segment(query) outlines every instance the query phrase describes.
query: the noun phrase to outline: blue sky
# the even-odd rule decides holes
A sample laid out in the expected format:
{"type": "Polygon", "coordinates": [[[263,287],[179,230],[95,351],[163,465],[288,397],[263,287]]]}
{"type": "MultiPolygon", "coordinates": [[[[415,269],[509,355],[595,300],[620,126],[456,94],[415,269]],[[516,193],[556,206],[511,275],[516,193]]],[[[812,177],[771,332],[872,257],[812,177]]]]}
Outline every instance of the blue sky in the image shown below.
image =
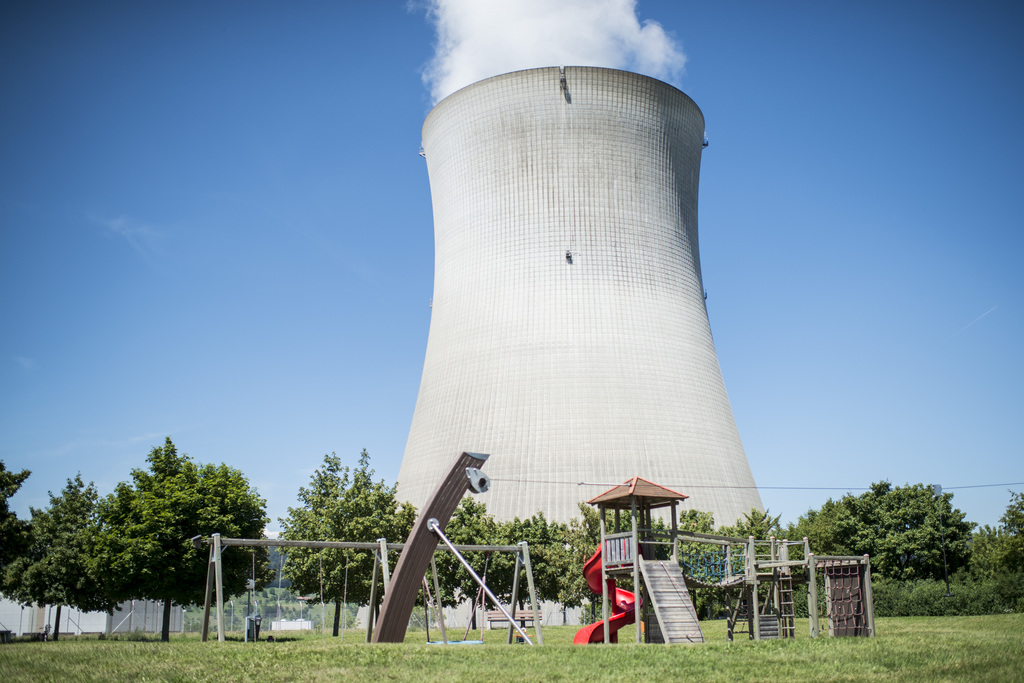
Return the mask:
{"type": "MultiPolygon", "coordinates": [[[[434,54],[435,30],[424,8],[400,2],[39,3],[3,4],[0,17],[0,457],[9,468],[34,471],[11,506],[25,517],[78,471],[106,494],[168,436],[199,462],[226,462],[244,471],[268,502],[270,517],[283,516],[325,453],[335,451],[352,463],[365,447],[380,478],[396,479],[416,398],[429,322],[433,264],[431,210],[425,165],[417,153],[421,124],[433,101],[421,74],[434,54]]],[[[787,522],[827,500],[878,481],[941,483],[972,522],[995,524],[1017,486],[952,488],[1024,481],[1023,238],[1017,189],[1024,177],[1023,9],[1011,3],[639,2],[636,13],[661,25],[686,57],[686,68],[670,79],[703,108],[710,143],[703,160],[700,205],[701,258],[712,329],[741,435],[765,504],[787,522]]]]}

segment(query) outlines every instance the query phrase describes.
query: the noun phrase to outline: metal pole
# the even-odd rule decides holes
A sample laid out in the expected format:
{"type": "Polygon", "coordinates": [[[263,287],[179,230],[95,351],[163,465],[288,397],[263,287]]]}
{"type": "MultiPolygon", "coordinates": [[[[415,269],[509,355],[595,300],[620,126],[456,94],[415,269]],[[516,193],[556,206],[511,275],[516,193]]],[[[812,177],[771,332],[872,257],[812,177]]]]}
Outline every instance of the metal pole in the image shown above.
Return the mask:
{"type": "Polygon", "coordinates": [[[531,645],[534,644],[527,634],[515,623],[511,614],[502,606],[500,602],[491,590],[486,585],[465,558],[455,547],[440,528],[439,522],[435,519],[429,519],[428,526],[433,533],[449,548],[471,576],[483,589],[494,605],[498,608],[524,639],[525,642],[531,645]]]}

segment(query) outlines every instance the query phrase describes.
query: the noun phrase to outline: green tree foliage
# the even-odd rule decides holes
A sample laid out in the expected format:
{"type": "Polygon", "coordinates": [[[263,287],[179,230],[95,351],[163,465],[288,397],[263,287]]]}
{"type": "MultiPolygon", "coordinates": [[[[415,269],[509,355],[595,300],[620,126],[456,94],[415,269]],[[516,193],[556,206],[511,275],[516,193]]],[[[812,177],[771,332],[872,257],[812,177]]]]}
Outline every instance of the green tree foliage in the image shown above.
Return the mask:
{"type": "Polygon", "coordinates": [[[9,564],[27,551],[30,541],[29,531],[30,525],[27,520],[19,520],[16,514],[10,511],[8,500],[18,491],[23,483],[30,475],[30,470],[23,470],[17,473],[6,469],[4,462],[0,460],[0,542],[0,588],[0,592],[8,593],[9,588],[6,570],[9,564]]]}
{"type": "MultiPolygon", "coordinates": [[[[547,521],[543,513],[538,513],[523,521],[517,518],[500,525],[498,544],[515,545],[523,541],[528,542],[534,583],[539,601],[554,601],[558,599],[570,556],[565,547],[566,525],[547,521]]],[[[506,554],[495,562],[493,573],[495,584],[499,589],[494,592],[504,599],[511,599],[514,576],[515,558],[513,554],[506,554]]],[[[526,571],[521,568],[519,598],[520,606],[528,599],[526,571]]]]}
{"type": "Polygon", "coordinates": [[[819,555],[853,555],[858,554],[850,542],[856,535],[856,522],[851,507],[843,499],[836,501],[829,499],[820,509],[808,511],[805,515],[801,516],[796,524],[790,523],[781,535],[791,540],[798,540],[805,537],[809,539],[812,552],[819,555]]]}
{"type": "Polygon", "coordinates": [[[1024,611],[1024,528],[1024,494],[1011,492],[1011,499],[1004,514],[1000,520],[1001,524],[994,528],[985,524],[974,533],[969,575],[975,583],[990,587],[985,593],[1001,600],[1005,610],[1024,611]]]}
{"type": "Polygon", "coordinates": [[[819,511],[810,511],[787,529],[785,534],[790,538],[808,537],[814,554],[860,555],[870,554],[873,575],[899,581],[943,578],[943,530],[945,535],[947,564],[950,573],[966,566],[969,558],[972,523],[965,521],[963,513],[951,505],[952,494],[945,493],[936,498],[931,488],[920,484],[894,487],[888,482],[873,483],[870,490],[859,496],[848,495],[837,501],[829,500],[819,511]]]}
{"type": "Polygon", "coordinates": [[[989,578],[1007,570],[1007,551],[1009,547],[1010,535],[1000,526],[994,528],[988,525],[984,525],[976,530],[973,536],[970,566],[970,573],[980,579],[989,578]]]}
{"type": "MultiPolygon", "coordinates": [[[[9,567],[12,588],[10,595],[23,604],[31,603],[57,605],[56,625],[59,630],[61,607],[67,605],[85,611],[112,610],[117,604],[108,595],[102,569],[97,561],[96,542],[99,529],[98,510],[98,495],[93,484],[85,485],[79,475],[69,481],[59,497],[50,493],[50,505],[46,510],[31,509],[32,518],[29,549],[25,555],[14,560],[9,567]]],[[[54,631],[54,640],[59,639],[59,631],[54,631]]]]}
{"type": "Polygon", "coordinates": [[[1011,493],[1011,500],[1004,514],[1000,520],[1006,537],[1003,564],[1006,570],[1014,572],[1024,572],[1024,493],[1011,493]]]}
{"type": "MultiPolygon", "coordinates": [[[[525,520],[517,518],[507,522],[498,523],[487,513],[485,504],[465,496],[444,530],[447,537],[456,545],[485,545],[514,546],[524,541],[528,544],[535,589],[539,600],[560,600],[570,554],[566,544],[567,528],[564,524],[548,522],[543,514],[539,513],[525,520]]],[[[506,606],[511,599],[515,576],[516,552],[469,552],[464,555],[479,576],[487,566],[487,585],[506,606]]],[[[448,552],[442,551],[436,555],[443,605],[452,606],[464,600],[474,600],[480,588],[458,560],[448,552]]],[[[525,568],[520,568],[518,604],[524,606],[529,596],[525,568]]]]}
{"type": "MultiPolygon", "coordinates": [[[[147,458],[148,470],[133,469],[131,481],[119,483],[112,494],[103,500],[100,507],[101,531],[99,542],[101,557],[108,571],[111,593],[117,600],[146,599],[164,601],[162,640],[168,640],[171,603],[186,605],[202,602],[205,592],[208,562],[208,548],[197,549],[190,540],[196,536],[208,537],[216,532],[226,537],[261,539],[268,520],[264,501],[239,470],[223,465],[198,465],[185,454],[179,455],[169,436],[163,446],[152,449],[147,458]]],[[[224,548],[222,555],[223,584],[227,595],[243,593],[247,580],[255,574],[257,589],[271,578],[267,569],[266,549],[224,548]]]]}
{"type": "MultiPolygon", "coordinates": [[[[395,498],[395,486],[373,481],[374,473],[369,464],[370,457],[364,448],[354,471],[343,465],[337,454],[325,455],[323,465],[314,472],[308,487],[301,487],[297,496],[302,507],[289,508],[287,518],[281,519],[283,538],[291,540],[373,542],[382,537],[392,542],[405,541],[415,520],[415,509],[406,504],[399,506],[395,498]]],[[[332,549],[289,548],[283,571],[292,582],[294,591],[304,594],[322,594],[324,600],[336,604],[334,627],[334,636],[339,634],[341,606],[344,599],[361,604],[369,603],[373,564],[373,552],[332,549]]]]}
{"type": "Polygon", "coordinates": [[[721,527],[718,533],[722,535],[744,538],[752,536],[756,539],[765,540],[773,536],[778,537],[780,533],[780,516],[772,517],[768,511],[760,511],[752,507],[749,512],[745,513],[742,518],[738,519],[734,525],[721,527]]]}
{"type": "MultiPolygon", "coordinates": [[[[473,496],[467,495],[462,500],[445,528],[445,533],[454,545],[496,545],[500,536],[498,523],[487,513],[485,504],[476,501],[473,496]]],[[[434,555],[438,571],[442,602],[445,606],[453,606],[465,600],[474,600],[477,596],[479,587],[456,557],[449,552],[442,550],[434,555]]],[[[488,586],[493,588],[492,584],[496,575],[496,567],[504,563],[498,553],[468,552],[464,555],[477,574],[482,576],[486,567],[488,586]]]]}
{"type": "Polygon", "coordinates": [[[565,568],[561,580],[557,600],[567,607],[577,607],[594,601],[594,595],[590,590],[583,574],[584,565],[595,552],[600,542],[600,522],[597,510],[593,506],[581,501],[578,505],[581,515],[572,519],[565,528],[564,546],[566,554],[565,568]]]}

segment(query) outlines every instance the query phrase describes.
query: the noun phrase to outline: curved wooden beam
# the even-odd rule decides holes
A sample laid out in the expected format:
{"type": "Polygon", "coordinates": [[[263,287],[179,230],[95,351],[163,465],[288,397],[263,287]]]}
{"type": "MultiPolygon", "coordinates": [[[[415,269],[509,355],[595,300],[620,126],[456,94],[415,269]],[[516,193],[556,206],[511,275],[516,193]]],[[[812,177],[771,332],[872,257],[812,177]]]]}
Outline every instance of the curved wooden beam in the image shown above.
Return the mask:
{"type": "Polygon", "coordinates": [[[442,528],[447,524],[467,490],[480,488],[479,469],[487,459],[489,455],[464,452],[458,456],[421,511],[407,540],[392,576],[390,590],[386,593],[372,638],[372,643],[403,643],[421,581],[425,574],[438,542],[431,529],[430,522],[434,520],[442,528]]]}

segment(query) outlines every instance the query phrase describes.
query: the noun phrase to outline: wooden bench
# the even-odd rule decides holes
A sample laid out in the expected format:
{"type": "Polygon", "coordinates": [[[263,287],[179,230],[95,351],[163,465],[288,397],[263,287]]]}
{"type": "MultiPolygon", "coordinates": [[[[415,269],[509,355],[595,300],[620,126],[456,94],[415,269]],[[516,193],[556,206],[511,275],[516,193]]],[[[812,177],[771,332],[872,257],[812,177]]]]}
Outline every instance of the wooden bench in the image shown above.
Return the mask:
{"type": "MultiPolygon", "coordinates": [[[[517,611],[514,618],[521,628],[534,625],[534,619],[531,611],[517,611]]],[[[499,610],[489,610],[486,614],[486,619],[489,628],[493,628],[493,623],[508,623],[506,616],[499,610]]]]}

